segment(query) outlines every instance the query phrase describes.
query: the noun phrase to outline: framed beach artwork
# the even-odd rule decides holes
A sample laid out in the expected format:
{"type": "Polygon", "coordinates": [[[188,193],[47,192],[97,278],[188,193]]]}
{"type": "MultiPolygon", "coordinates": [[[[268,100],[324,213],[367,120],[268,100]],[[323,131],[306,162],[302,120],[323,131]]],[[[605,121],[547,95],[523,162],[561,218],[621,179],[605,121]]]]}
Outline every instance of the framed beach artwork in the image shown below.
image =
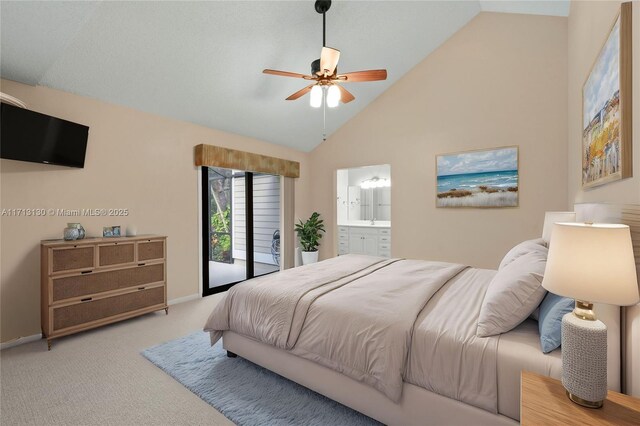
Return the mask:
{"type": "Polygon", "coordinates": [[[632,54],[631,3],[623,3],[611,30],[591,69],[583,87],[582,140],[582,188],[589,188],[632,176],[632,158],[631,153],[632,137],[631,123],[632,119],[631,102],[632,54]]]}
{"type": "Polygon", "coordinates": [[[440,155],[436,157],[437,190],[436,207],[473,207],[484,208],[517,207],[519,202],[518,146],[498,148],[440,155]]]}

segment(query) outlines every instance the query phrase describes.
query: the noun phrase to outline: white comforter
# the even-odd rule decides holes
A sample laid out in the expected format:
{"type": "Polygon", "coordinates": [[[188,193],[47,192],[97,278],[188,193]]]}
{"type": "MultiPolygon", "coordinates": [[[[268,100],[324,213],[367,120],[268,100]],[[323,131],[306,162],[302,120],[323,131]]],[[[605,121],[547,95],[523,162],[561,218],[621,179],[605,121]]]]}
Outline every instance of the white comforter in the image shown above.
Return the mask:
{"type": "MultiPolygon", "coordinates": [[[[347,255],[310,265],[247,281],[232,288],[214,310],[204,328],[211,333],[213,344],[227,329],[289,351],[297,355],[314,361],[374,387],[396,402],[401,398],[403,379],[437,392],[495,412],[495,398],[492,405],[472,396],[473,392],[493,386],[495,391],[495,361],[493,365],[493,376],[469,356],[454,356],[450,351],[457,345],[444,342],[443,332],[427,333],[430,337],[415,339],[414,324],[421,329],[427,312],[437,330],[447,330],[447,309],[442,300],[460,304],[455,298],[473,299],[472,306],[481,303],[486,285],[475,289],[459,285],[453,286],[455,297],[444,297],[439,290],[449,282],[470,281],[465,279],[451,280],[458,275],[472,277],[463,265],[446,263],[395,259],[390,260],[365,256],[347,255]],[[427,362],[409,365],[408,360],[415,360],[425,356],[427,362]],[[452,377],[451,369],[465,370],[458,376],[452,377]],[[439,300],[434,306],[429,300],[439,300]],[[480,371],[480,377],[472,377],[480,371]]],[[[495,345],[490,343],[477,345],[470,335],[474,312],[468,318],[451,320],[450,327],[463,327],[460,337],[453,337],[465,350],[495,352],[495,345]]]]}

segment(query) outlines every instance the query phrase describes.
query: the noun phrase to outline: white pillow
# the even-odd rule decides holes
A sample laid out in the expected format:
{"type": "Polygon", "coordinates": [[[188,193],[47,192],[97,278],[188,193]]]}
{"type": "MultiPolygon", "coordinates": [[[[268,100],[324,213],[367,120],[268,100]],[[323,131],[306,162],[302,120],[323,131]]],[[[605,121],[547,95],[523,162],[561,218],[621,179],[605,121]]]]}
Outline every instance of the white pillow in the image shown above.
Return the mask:
{"type": "Polygon", "coordinates": [[[541,285],[545,269],[548,248],[538,245],[530,251],[519,256],[498,271],[489,285],[482,304],[478,320],[477,333],[478,337],[486,337],[507,332],[514,328],[527,318],[538,307],[547,292],[541,285]]]}
{"type": "Polygon", "coordinates": [[[537,238],[539,239],[527,240],[522,242],[513,247],[504,257],[499,265],[498,270],[500,270],[519,257],[532,251],[536,251],[540,247],[546,248],[547,246],[542,238],[537,238]]]}

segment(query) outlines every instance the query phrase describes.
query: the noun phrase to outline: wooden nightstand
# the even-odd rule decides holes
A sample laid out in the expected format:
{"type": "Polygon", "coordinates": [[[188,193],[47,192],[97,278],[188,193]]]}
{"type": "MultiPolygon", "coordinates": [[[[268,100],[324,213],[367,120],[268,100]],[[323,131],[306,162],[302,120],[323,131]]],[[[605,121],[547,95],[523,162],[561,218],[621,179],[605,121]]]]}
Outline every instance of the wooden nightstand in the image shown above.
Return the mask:
{"type": "Polygon", "coordinates": [[[523,371],[521,375],[521,425],[640,425],[640,399],[615,392],[610,390],[603,406],[599,409],[592,409],[579,406],[568,399],[566,392],[560,381],[552,378],[529,372],[523,371]]]}

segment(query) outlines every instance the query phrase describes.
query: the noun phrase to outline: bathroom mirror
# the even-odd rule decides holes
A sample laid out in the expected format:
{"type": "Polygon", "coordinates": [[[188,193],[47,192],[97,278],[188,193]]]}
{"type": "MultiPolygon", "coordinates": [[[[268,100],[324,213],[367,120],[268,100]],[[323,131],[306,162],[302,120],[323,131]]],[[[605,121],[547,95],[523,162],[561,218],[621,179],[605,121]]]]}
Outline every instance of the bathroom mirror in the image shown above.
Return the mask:
{"type": "Polygon", "coordinates": [[[391,186],[390,165],[377,165],[371,166],[337,170],[338,225],[360,224],[365,225],[361,222],[391,222],[391,186]]]}
{"type": "Polygon", "coordinates": [[[390,257],[391,205],[391,167],[387,164],[337,170],[337,198],[338,254],[356,253],[390,257]]]}

